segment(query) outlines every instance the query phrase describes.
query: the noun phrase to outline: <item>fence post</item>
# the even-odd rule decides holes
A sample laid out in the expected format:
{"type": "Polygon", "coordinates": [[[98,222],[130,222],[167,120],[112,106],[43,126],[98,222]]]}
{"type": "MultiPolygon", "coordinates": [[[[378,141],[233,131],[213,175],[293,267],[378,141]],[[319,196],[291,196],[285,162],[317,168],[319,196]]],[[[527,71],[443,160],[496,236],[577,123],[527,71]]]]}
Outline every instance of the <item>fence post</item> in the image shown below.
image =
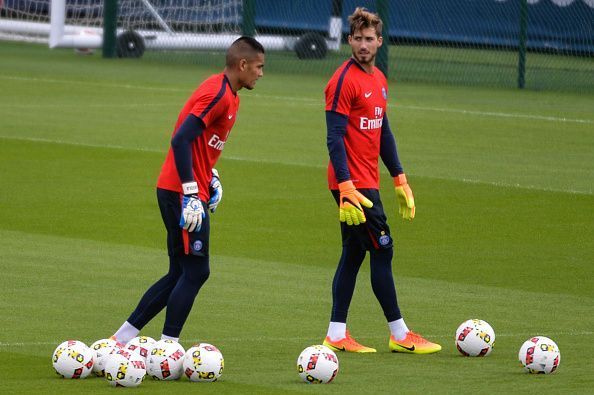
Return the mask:
{"type": "Polygon", "coordinates": [[[255,37],[255,0],[243,0],[243,10],[242,31],[243,36],[255,37]]]}
{"type": "Polygon", "coordinates": [[[519,41],[518,50],[519,54],[518,63],[518,88],[522,90],[525,86],[526,46],[527,36],[528,14],[528,5],[527,0],[520,0],[520,18],[519,41]]]}
{"type": "Polygon", "coordinates": [[[103,35],[102,54],[103,58],[114,58],[116,55],[116,47],[117,25],[117,0],[104,0],[104,20],[103,35]]]}
{"type": "Polygon", "coordinates": [[[377,67],[384,73],[387,79],[389,70],[388,63],[389,32],[389,0],[376,0],[376,5],[379,17],[380,17],[383,23],[383,28],[382,32],[383,40],[383,45],[379,49],[377,55],[377,67]]]}

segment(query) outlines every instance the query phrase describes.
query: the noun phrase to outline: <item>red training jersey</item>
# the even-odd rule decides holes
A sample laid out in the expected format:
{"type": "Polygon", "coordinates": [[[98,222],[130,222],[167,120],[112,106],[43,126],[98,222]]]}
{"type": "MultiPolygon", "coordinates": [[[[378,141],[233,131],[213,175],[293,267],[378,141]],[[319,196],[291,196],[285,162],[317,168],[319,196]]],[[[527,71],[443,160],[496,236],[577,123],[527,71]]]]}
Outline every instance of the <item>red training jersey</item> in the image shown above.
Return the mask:
{"type": "MultiPolygon", "coordinates": [[[[367,73],[352,57],[339,67],[329,81],[325,89],[326,111],[332,111],[348,116],[348,122],[344,141],[347,157],[347,163],[351,178],[356,188],[364,188],[379,189],[379,175],[378,160],[380,152],[380,144],[382,124],[387,104],[387,94],[388,90],[387,81],[383,73],[375,66],[371,74],[367,73]]],[[[332,164],[329,161],[328,170],[328,183],[330,189],[338,189],[338,185],[332,164]]]]}
{"type": "MultiPolygon", "coordinates": [[[[224,73],[213,75],[207,79],[195,90],[182,109],[178,117],[173,133],[174,135],[188,115],[192,114],[201,119],[205,126],[201,135],[193,141],[191,151],[192,158],[193,176],[199,187],[199,198],[204,201],[208,201],[210,197],[209,186],[212,176],[212,169],[220,156],[235,122],[240,100],[237,94],[233,93],[230,83],[224,73]]],[[[182,193],[182,187],[175,163],[173,151],[170,147],[157,182],[156,187],[182,193]]]]}

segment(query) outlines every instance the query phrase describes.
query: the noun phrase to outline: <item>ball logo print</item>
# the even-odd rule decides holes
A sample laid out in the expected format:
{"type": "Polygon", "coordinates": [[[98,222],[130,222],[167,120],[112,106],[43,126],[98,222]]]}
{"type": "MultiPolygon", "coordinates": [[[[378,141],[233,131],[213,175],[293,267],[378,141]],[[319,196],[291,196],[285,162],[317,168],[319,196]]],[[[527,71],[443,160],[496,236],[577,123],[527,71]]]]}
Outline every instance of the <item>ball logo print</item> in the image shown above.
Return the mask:
{"type": "Polygon", "coordinates": [[[461,354],[465,356],[476,356],[480,357],[489,355],[493,348],[495,340],[495,333],[492,327],[487,322],[477,319],[472,319],[464,322],[459,326],[456,332],[455,341],[456,347],[461,354]]]}
{"type": "Polygon", "coordinates": [[[316,345],[308,347],[302,351],[297,360],[297,371],[302,380],[308,383],[315,384],[324,384],[332,382],[338,373],[339,367],[339,363],[335,353],[327,347],[322,345],[316,345]]]}
{"type": "Polygon", "coordinates": [[[134,338],[129,342],[127,343],[126,348],[131,351],[141,356],[146,362],[146,359],[156,342],[153,338],[146,336],[139,336],[134,338]]]}
{"type": "Polygon", "coordinates": [[[146,366],[143,357],[133,352],[129,352],[123,349],[120,349],[111,354],[108,359],[105,368],[105,375],[106,379],[110,385],[118,387],[136,387],[141,384],[146,374],[146,366]]]}
{"type": "Polygon", "coordinates": [[[214,382],[222,375],[224,368],[224,359],[222,354],[218,348],[208,343],[200,343],[189,348],[184,357],[183,364],[184,372],[190,381],[195,382],[214,382]]]}
{"type": "Polygon", "coordinates": [[[56,348],[52,356],[52,362],[56,373],[64,378],[75,379],[84,378],[88,376],[92,371],[94,363],[94,351],[88,347],[83,342],[70,340],[62,343],[56,348]]]}
{"type": "Polygon", "coordinates": [[[519,351],[518,358],[524,369],[527,372],[535,374],[547,374],[554,373],[560,365],[560,352],[556,343],[548,337],[542,336],[535,336],[524,342],[519,351]]]}
{"type": "Polygon", "coordinates": [[[171,340],[167,339],[157,341],[151,351],[150,355],[147,359],[146,363],[147,367],[147,373],[156,380],[176,380],[180,378],[183,373],[183,362],[186,352],[180,344],[171,340]]]}

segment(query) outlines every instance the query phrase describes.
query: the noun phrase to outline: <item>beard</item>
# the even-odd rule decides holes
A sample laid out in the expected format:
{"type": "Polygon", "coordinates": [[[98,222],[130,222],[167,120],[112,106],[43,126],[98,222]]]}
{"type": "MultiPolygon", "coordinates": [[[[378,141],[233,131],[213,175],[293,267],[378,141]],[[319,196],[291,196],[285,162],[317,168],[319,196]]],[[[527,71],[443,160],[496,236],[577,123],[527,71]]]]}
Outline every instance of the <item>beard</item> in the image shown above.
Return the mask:
{"type": "Polygon", "coordinates": [[[376,55],[369,52],[361,53],[357,53],[353,51],[353,57],[361,64],[374,64],[374,62],[376,55]]]}

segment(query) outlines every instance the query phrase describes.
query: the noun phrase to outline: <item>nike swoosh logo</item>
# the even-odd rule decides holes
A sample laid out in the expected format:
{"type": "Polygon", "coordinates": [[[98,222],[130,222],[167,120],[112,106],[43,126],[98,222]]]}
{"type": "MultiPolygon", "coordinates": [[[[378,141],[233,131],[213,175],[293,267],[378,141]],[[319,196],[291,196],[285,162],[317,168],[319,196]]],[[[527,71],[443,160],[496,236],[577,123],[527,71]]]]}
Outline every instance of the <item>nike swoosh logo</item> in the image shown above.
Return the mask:
{"type": "Polygon", "coordinates": [[[372,92],[369,92],[364,94],[365,98],[369,98],[372,94],[372,92]]]}
{"type": "Polygon", "coordinates": [[[332,347],[337,351],[346,351],[346,347],[345,346],[339,347],[333,345],[332,347]]]}
{"type": "Polygon", "coordinates": [[[234,115],[228,115],[228,119],[231,119],[233,116],[234,115]]]}
{"type": "Polygon", "coordinates": [[[415,351],[415,347],[414,345],[411,347],[407,347],[403,345],[399,344],[397,344],[401,347],[412,352],[415,351]]]}
{"type": "Polygon", "coordinates": [[[353,207],[354,208],[360,211],[361,211],[357,205],[357,202],[355,202],[352,200],[348,198],[344,197],[342,200],[343,204],[346,202],[351,204],[353,207]]]}

